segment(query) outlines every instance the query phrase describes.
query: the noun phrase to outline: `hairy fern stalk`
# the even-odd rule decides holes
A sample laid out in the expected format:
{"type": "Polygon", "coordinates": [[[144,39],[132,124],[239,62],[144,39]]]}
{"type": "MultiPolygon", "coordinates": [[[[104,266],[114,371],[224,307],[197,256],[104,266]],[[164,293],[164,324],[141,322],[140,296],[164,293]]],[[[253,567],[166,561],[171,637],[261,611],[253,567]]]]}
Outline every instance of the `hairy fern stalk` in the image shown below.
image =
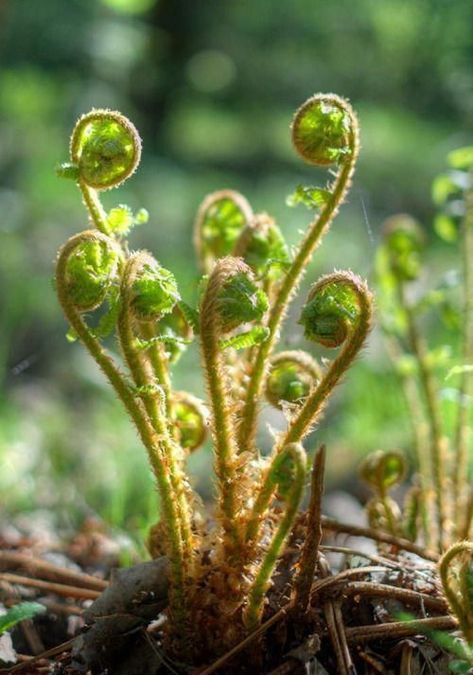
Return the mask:
{"type": "MultiPolygon", "coordinates": [[[[313,283],[299,319],[307,339],[337,353],[322,366],[303,350],[276,352],[281,326],[309,261],[328,230],[349,188],[359,149],[357,118],[349,104],[336,95],[314,95],[297,110],[292,126],[294,148],[307,163],[329,169],[332,177],[325,187],[298,187],[291,200],[305,203],[314,215],[298,247],[291,254],[277,225],[267,213],[255,214],[245,197],[229,189],[207,195],[197,213],[194,240],[203,277],[198,308],[182,301],[175,276],[146,251],[131,251],[127,238],[133,227],[148,220],[144,209],[134,213],[123,204],[105,212],[99,193],[118,186],[138,168],[142,145],[134,125],[118,112],[94,110],[80,118],[71,136],[70,160],[59,167],[58,174],[76,181],[89,215],[89,228],[69,239],[58,254],[56,284],[59,300],[70,327],[69,338],[80,340],[103,371],[129,415],[146,450],[159,492],[161,520],[150,531],[149,548],[152,557],[166,555],[169,561],[169,602],[165,624],[166,648],[186,663],[199,663],[232,647],[261,624],[274,571],[294,525],[309,470],[303,442],[320,418],[332,392],[363,346],[371,324],[372,298],[365,282],[352,272],[337,271],[313,283]],[[216,518],[211,522],[203,517],[185,473],[186,457],[204,443],[210,429],[217,488],[216,518]],[[206,403],[173,388],[171,369],[191,340],[199,340],[208,395],[206,403]],[[262,398],[284,412],[287,427],[276,437],[271,455],[261,456],[255,439],[262,398]],[[120,346],[121,360],[103,342],[112,333],[120,346]]],[[[306,576],[294,570],[291,583],[303,614],[308,597],[306,576]]]]}

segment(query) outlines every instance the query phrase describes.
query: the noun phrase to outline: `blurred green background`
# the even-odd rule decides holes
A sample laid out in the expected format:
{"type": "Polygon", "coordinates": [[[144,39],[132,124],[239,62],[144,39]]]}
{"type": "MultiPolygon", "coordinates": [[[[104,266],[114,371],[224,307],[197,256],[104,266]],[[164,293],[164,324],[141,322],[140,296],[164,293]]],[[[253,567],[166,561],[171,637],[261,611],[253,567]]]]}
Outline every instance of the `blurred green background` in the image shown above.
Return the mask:
{"type": "MultiPolygon", "coordinates": [[[[87,514],[98,513],[114,525],[137,529],[156,516],[155,496],[144,455],[131,426],[97,369],[79,345],[65,342],[66,328],[51,283],[55,253],[67,237],[87,224],[77,187],[54,176],[55,163],[67,159],[67,140],[76,117],[94,106],[117,108],[132,119],[143,134],[144,154],[140,171],[122,189],[104,195],[106,207],[125,202],[133,208],[147,207],[151,222],[132,234],[132,246],[148,248],[177,275],[184,300],[194,299],[197,276],[191,241],[194,212],[206,192],[229,186],[245,193],[255,208],[273,213],[290,242],[295,242],[310,217],[303,207],[289,209],[284,200],[299,182],[312,184],[323,178],[299,162],[290,145],[288,128],[294,109],[315,91],[333,91],[350,99],[359,113],[362,131],[362,154],[351,195],[305,278],[305,285],[334,267],[349,267],[370,278],[382,219],[400,210],[414,213],[428,229],[430,269],[426,284],[457,262],[455,249],[437,241],[432,231],[431,180],[443,168],[448,150],[471,142],[473,130],[473,3],[469,0],[251,0],[225,0],[0,0],[0,496],[8,513],[41,508],[60,514],[63,522],[73,525],[87,514]]],[[[377,448],[410,447],[410,432],[403,399],[376,330],[367,349],[335,396],[323,422],[309,443],[328,442],[330,485],[353,485],[354,467],[363,453],[377,448]]],[[[197,351],[193,346],[180,363],[174,377],[177,387],[202,393],[197,351]]],[[[190,460],[195,486],[208,497],[210,453],[207,447],[190,460]]],[[[282,345],[303,345],[300,332],[290,320],[282,345]]],[[[445,339],[433,322],[429,332],[433,341],[445,339]]],[[[281,422],[266,412],[267,421],[274,425],[281,422]]],[[[268,446],[268,435],[263,433],[261,446],[268,446]]]]}

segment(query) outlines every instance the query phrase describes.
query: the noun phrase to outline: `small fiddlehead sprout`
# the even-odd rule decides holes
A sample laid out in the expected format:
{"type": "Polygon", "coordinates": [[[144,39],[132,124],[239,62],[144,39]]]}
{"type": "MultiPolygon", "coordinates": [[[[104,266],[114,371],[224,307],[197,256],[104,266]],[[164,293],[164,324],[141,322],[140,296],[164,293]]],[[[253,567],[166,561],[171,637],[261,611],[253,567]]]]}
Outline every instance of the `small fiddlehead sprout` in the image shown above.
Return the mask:
{"type": "Polygon", "coordinates": [[[417,279],[421,271],[422,264],[420,256],[425,244],[425,237],[420,225],[416,220],[407,214],[399,214],[387,219],[384,224],[383,228],[384,248],[387,255],[389,268],[397,279],[403,281],[411,281],[417,279]]]}
{"type": "Polygon", "coordinates": [[[171,407],[172,413],[177,431],[178,440],[181,447],[189,452],[192,452],[203,445],[207,436],[207,423],[208,413],[201,400],[186,391],[173,392],[171,407]]]}
{"type": "Polygon", "coordinates": [[[136,321],[143,322],[157,321],[167,314],[172,312],[180,297],[174,275],[168,270],[162,267],[152,256],[145,254],[140,254],[140,274],[136,277],[128,290],[130,294],[130,309],[136,321]]]}
{"type": "Polygon", "coordinates": [[[155,333],[155,324],[165,314],[171,312],[179,297],[175,280],[172,274],[166,270],[147,252],[141,251],[130,256],[124,267],[121,284],[121,304],[117,326],[120,345],[136,387],[136,393],[140,398],[159,441],[155,460],[159,481],[162,474],[166,474],[167,484],[160,488],[162,500],[171,505],[167,510],[173,513],[172,517],[168,516],[167,527],[179,541],[186,558],[185,566],[191,564],[193,539],[187,484],[181,468],[181,450],[171,435],[166,415],[170,408],[170,386],[167,369],[161,350],[162,345],[155,333]]]}
{"type": "Polygon", "coordinates": [[[281,352],[273,356],[270,362],[270,369],[266,379],[265,394],[267,399],[274,407],[281,408],[286,404],[301,403],[308,395],[312,389],[322,377],[322,371],[318,363],[308,354],[301,350],[281,352]]]}
{"type": "MultiPolygon", "coordinates": [[[[222,334],[230,332],[245,323],[261,320],[268,308],[268,301],[266,295],[256,284],[252,277],[248,268],[241,266],[239,270],[223,279],[215,298],[215,308],[222,334]]],[[[231,262],[230,264],[236,270],[238,266],[231,262]]],[[[218,269],[223,270],[223,265],[218,269]]]]}
{"type": "Polygon", "coordinates": [[[269,357],[273,348],[288,305],[316,248],[321,242],[345,197],[349,188],[359,150],[359,131],[356,115],[347,101],[335,95],[329,94],[319,94],[306,101],[296,113],[292,126],[292,138],[295,149],[304,160],[312,164],[327,167],[335,164],[337,171],[334,182],[318,194],[323,196],[320,206],[281,282],[273,302],[268,322],[268,338],[260,344],[253,362],[247,393],[243,408],[239,430],[239,448],[253,445],[256,429],[256,419],[259,397],[262,391],[269,357]]]}
{"type": "Polygon", "coordinates": [[[263,498],[258,505],[257,514],[254,509],[255,518],[249,522],[247,532],[247,541],[251,542],[256,534],[259,522],[275,493],[285,503],[285,509],[257,571],[252,585],[249,591],[247,605],[244,611],[244,620],[249,630],[254,629],[260,620],[263,610],[264,597],[280,551],[289,533],[294,522],[303,492],[307,469],[307,456],[301,444],[294,443],[285,446],[281,453],[273,459],[262,490],[260,494],[263,498]]]}
{"type": "Polygon", "coordinates": [[[462,541],[449,548],[441,558],[439,564],[439,570],[444,592],[451,609],[458,620],[462,632],[469,647],[473,649],[473,542],[462,541]]]}
{"type": "Polygon", "coordinates": [[[343,347],[338,355],[332,362],[317,386],[311,392],[290,422],[280,446],[299,441],[306,435],[319,416],[330,394],[344,373],[352,363],[365,341],[371,325],[372,315],[372,296],[366,284],[362,279],[350,272],[336,272],[322,278],[312,286],[302,312],[300,321],[303,325],[306,338],[330,348],[343,347]]]}
{"type": "Polygon", "coordinates": [[[289,264],[289,253],[286,243],[280,230],[273,219],[265,213],[255,215],[254,219],[242,230],[233,250],[233,256],[243,258],[257,276],[263,276],[272,280],[280,278],[289,264]]]}
{"type": "Polygon", "coordinates": [[[397,451],[385,451],[379,450],[367,456],[362,463],[359,470],[361,478],[376,492],[382,494],[388,491],[393,487],[401,483],[405,478],[407,470],[405,459],[403,454],[397,451]]]}
{"type": "Polygon", "coordinates": [[[124,116],[116,111],[96,109],[82,116],[77,123],[72,134],[70,146],[70,154],[72,162],[78,167],[79,180],[84,182],[87,186],[96,190],[106,190],[118,186],[134,172],[140,161],[141,149],[141,139],[134,125],[124,116]]]}
{"type": "Polygon", "coordinates": [[[80,312],[89,312],[94,310],[102,304],[113,282],[118,281],[118,270],[121,257],[121,251],[110,238],[95,232],[85,232],[77,240],[77,245],[70,250],[65,267],[64,283],[68,301],[80,312]]]}
{"type": "Polygon", "coordinates": [[[299,323],[304,327],[304,335],[308,340],[316,342],[328,348],[336,348],[343,344],[349,335],[356,327],[360,314],[359,299],[355,292],[352,284],[340,283],[336,278],[332,281],[327,278],[314,284],[310,291],[302,311],[299,323]]]}
{"type": "Polygon", "coordinates": [[[194,243],[198,259],[204,273],[209,273],[216,259],[232,254],[235,245],[242,231],[253,219],[253,210],[244,196],[234,190],[222,190],[210,194],[205,198],[198,210],[194,227],[194,243]]]}
{"type": "Polygon", "coordinates": [[[359,470],[361,478],[369,485],[376,495],[374,499],[370,501],[367,507],[368,516],[373,525],[377,519],[377,527],[385,523],[389,531],[393,534],[397,534],[400,530],[400,512],[396,503],[388,495],[389,490],[403,481],[407,472],[406,462],[402,453],[395,451],[380,451],[369,454],[362,463],[359,470]]]}

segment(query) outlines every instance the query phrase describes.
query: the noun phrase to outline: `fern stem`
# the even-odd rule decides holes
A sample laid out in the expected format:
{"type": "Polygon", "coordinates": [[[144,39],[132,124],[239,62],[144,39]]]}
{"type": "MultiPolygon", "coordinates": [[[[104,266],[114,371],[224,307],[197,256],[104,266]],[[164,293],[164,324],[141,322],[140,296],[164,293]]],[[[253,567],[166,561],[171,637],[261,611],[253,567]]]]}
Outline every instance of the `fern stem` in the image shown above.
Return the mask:
{"type": "MultiPolygon", "coordinates": [[[[468,480],[468,458],[469,444],[471,431],[469,427],[470,413],[470,401],[473,391],[473,378],[471,373],[465,370],[462,374],[459,394],[458,415],[457,419],[454,452],[453,496],[455,512],[454,517],[456,535],[462,530],[462,522],[466,499],[466,488],[468,480]]],[[[473,254],[473,190],[469,190],[466,194],[466,211],[462,226],[463,240],[462,244],[464,285],[463,290],[463,333],[462,337],[463,359],[464,364],[471,364],[473,360],[473,273],[471,267],[471,258],[473,254]]]]}
{"type": "Polygon", "coordinates": [[[226,270],[222,263],[218,263],[211,276],[202,303],[200,329],[201,346],[212,413],[212,426],[214,441],[215,468],[220,494],[220,505],[223,529],[226,535],[225,547],[232,556],[239,548],[241,538],[237,521],[236,475],[235,469],[237,448],[234,430],[235,426],[231,409],[231,395],[227,381],[224,356],[219,348],[220,335],[217,302],[218,293],[225,275],[233,270],[226,270]]]}
{"type": "Polygon", "coordinates": [[[278,445],[279,450],[289,443],[302,441],[322,411],[331,393],[343,375],[351,365],[359,352],[365,341],[371,325],[372,309],[372,302],[370,293],[365,285],[361,285],[351,277],[336,273],[326,278],[327,280],[336,280],[338,276],[341,282],[352,288],[358,301],[359,316],[355,328],[349,332],[347,337],[339,354],[332,362],[319,383],[305,400],[295,416],[291,420],[286,431],[278,445]]]}
{"type": "MultiPolygon", "coordinates": [[[[180,535],[185,557],[184,564],[186,569],[192,566],[193,558],[193,536],[191,526],[191,515],[190,508],[186,495],[186,490],[178,455],[178,449],[175,442],[170,436],[167,418],[163,411],[163,400],[159,393],[147,391],[142,397],[143,403],[153,427],[160,439],[160,445],[163,464],[165,469],[168,473],[173,492],[169,497],[176,502],[178,517],[177,521],[168,522],[168,529],[176,529],[180,535]]],[[[130,309],[130,289],[140,270],[148,258],[147,254],[139,253],[128,260],[122,278],[122,303],[117,326],[120,343],[124,356],[137,387],[155,386],[154,371],[144,351],[136,349],[134,345],[136,338],[133,329],[133,321],[130,309]]],[[[153,326],[148,326],[148,337],[153,337],[153,326]]]]}
{"type": "Polygon", "coordinates": [[[278,338],[280,326],[286,314],[288,306],[298,287],[307,266],[314,252],[319,246],[331,223],[336,216],[350,186],[359,150],[358,126],[356,120],[352,118],[350,146],[351,152],[349,157],[341,166],[334,183],[330,199],[317,218],[312,221],[292,263],[286,274],[273,302],[268,322],[269,336],[258,348],[252,368],[245,401],[242,411],[238,434],[239,452],[253,447],[256,431],[256,418],[258,410],[258,404],[268,364],[268,360],[278,338]]]}
{"type": "MultiPolygon", "coordinates": [[[[127,384],[125,378],[110,356],[91,333],[81,315],[69,300],[66,279],[66,269],[68,257],[81,242],[105,238],[99,232],[85,231],[69,239],[59,254],[56,271],[57,294],[66,318],[84,345],[106,376],[136,427],[139,435],[147,451],[149,460],[158,484],[161,496],[163,512],[167,522],[171,523],[176,522],[178,518],[172,494],[172,490],[161,455],[160,445],[161,441],[150,424],[145,412],[136,399],[133,392],[127,384]]],[[[171,599],[173,616],[178,625],[184,628],[186,616],[185,603],[185,580],[184,576],[185,562],[181,539],[177,529],[170,527],[168,532],[170,548],[169,552],[172,582],[172,595],[171,599]]]]}
{"type": "Polygon", "coordinates": [[[447,536],[446,491],[445,451],[445,441],[442,430],[441,418],[434,379],[428,364],[425,344],[419,334],[412,309],[406,299],[403,282],[399,281],[398,288],[400,305],[404,309],[407,321],[408,336],[411,349],[416,358],[418,364],[420,383],[423,391],[426,410],[430,428],[431,454],[430,452],[432,478],[435,498],[438,548],[443,551],[447,536]]]}
{"type": "Polygon", "coordinates": [[[78,185],[81,191],[84,204],[86,207],[93,225],[101,232],[106,235],[110,234],[110,229],[107,224],[107,215],[103,207],[97,191],[86,184],[83,180],[79,180],[78,185]]]}
{"type": "Polygon", "coordinates": [[[280,551],[289,533],[295,518],[303,492],[306,472],[306,459],[304,449],[298,444],[293,444],[286,449],[290,448],[295,461],[294,463],[296,472],[289,492],[286,498],[286,508],[274,535],[260,565],[253,583],[248,594],[248,603],[244,613],[244,621],[249,630],[254,629],[261,619],[264,597],[267,589],[267,585],[275,566],[280,551]]]}

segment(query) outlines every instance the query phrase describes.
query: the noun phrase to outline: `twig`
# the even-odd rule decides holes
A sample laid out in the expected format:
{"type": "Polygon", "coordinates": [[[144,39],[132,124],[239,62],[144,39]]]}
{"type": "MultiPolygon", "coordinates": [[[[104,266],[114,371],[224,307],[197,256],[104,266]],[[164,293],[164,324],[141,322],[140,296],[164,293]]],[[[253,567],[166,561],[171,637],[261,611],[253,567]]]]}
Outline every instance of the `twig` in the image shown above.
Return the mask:
{"type": "Polygon", "coordinates": [[[43,660],[57,655],[67,651],[70,651],[74,642],[75,638],[69,640],[30,659],[29,661],[18,664],[10,668],[0,669],[0,675],[10,675],[21,671],[24,669],[28,669],[32,666],[43,660]]]}
{"type": "Polygon", "coordinates": [[[306,536],[299,562],[299,571],[294,583],[295,589],[294,604],[295,612],[301,617],[306,610],[309,602],[310,590],[313,581],[318,558],[319,546],[322,538],[321,517],[321,506],[324,487],[324,478],[326,451],[325,445],[321,445],[314,458],[311,481],[311,497],[306,522],[306,536]]]}
{"type": "Polygon", "coordinates": [[[392,545],[398,548],[415,554],[427,560],[434,562],[438,562],[439,558],[438,554],[432,551],[423,548],[406,539],[398,537],[376,529],[367,527],[362,527],[345,523],[341,523],[333,519],[326,516],[322,516],[321,521],[324,528],[331,531],[345,533],[354,536],[364,537],[392,545]]]}
{"type": "Polygon", "coordinates": [[[368,566],[364,567],[354,568],[347,569],[335,575],[330,576],[326,575],[322,578],[318,580],[313,584],[311,594],[311,603],[315,596],[328,588],[338,585],[353,577],[374,573],[384,573],[387,571],[385,567],[381,566],[368,566]]]}
{"type": "Polygon", "coordinates": [[[35,655],[37,655],[44,652],[45,648],[44,644],[32,620],[28,619],[21,622],[20,626],[25,640],[28,645],[30,651],[35,655]]]}
{"type": "Polygon", "coordinates": [[[443,616],[438,617],[408,621],[391,622],[377,625],[368,625],[349,628],[345,629],[348,642],[352,644],[358,644],[374,640],[384,639],[395,640],[400,638],[423,633],[433,630],[455,630],[458,626],[457,620],[450,616],[443,616]]]}
{"type": "Polygon", "coordinates": [[[32,587],[47,591],[60,596],[86,600],[87,599],[95,599],[102,594],[98,591],[45,581],[8,573],[0,573],[0,581],[4,581],[9,583],[32,587]]]}
{"type": "Polygon", "coordinates": [[[54,581],[58,580],[70,582],[74,586],[94,589],[100,591],[105,590],[109,584],[107,581],[91,575],[74,571],[54,564],[47,561],[24,554],[10,551],[0,551],[0,566],[8,569],[10,566],[21,567],[32,574],[39,573],[45,578],[54,581]]]}
{"type": "MultiPolygon", "coordinates": [[[[354,668],[347,642],[341,609],[341,602],[329,600],[325,602],[323,607],[328,631],[336,657],[337,665],[337,672],[341,675],[350,675],[354,672],[354,668]]],[[[318,564],[320,574],[327,579],[331,578],[331,570],[324,556],[319,553],[318,564]]]]}
{"type": "Polygon", "coordinates": [[[320,545],[319,550],[326,552],[331,552],[344,554],[351,557],[355,556],[363,558],[375,564],[382,565],[388,568],[399,570],[404,570],[408,568],[418,573],[423,572],[422,568],[418,568],[412,561],[404,561],[400,562],[378,555],[366,552],[360,549],[354,549],[350,547],[331,545],[320,545]]]}
{"type": "Polygon", "coordinates": [[[448,611],[448,606],[444,599],[440,597],[433,597],[427,594],[412,590],[374,582],[350,582],[343,587],[343,596],[349,596],[359,594],[365,594],[374,597],[382,597],[400,600],[407,604],[419,603],[426,608],[435,611],[448,611]]]}

